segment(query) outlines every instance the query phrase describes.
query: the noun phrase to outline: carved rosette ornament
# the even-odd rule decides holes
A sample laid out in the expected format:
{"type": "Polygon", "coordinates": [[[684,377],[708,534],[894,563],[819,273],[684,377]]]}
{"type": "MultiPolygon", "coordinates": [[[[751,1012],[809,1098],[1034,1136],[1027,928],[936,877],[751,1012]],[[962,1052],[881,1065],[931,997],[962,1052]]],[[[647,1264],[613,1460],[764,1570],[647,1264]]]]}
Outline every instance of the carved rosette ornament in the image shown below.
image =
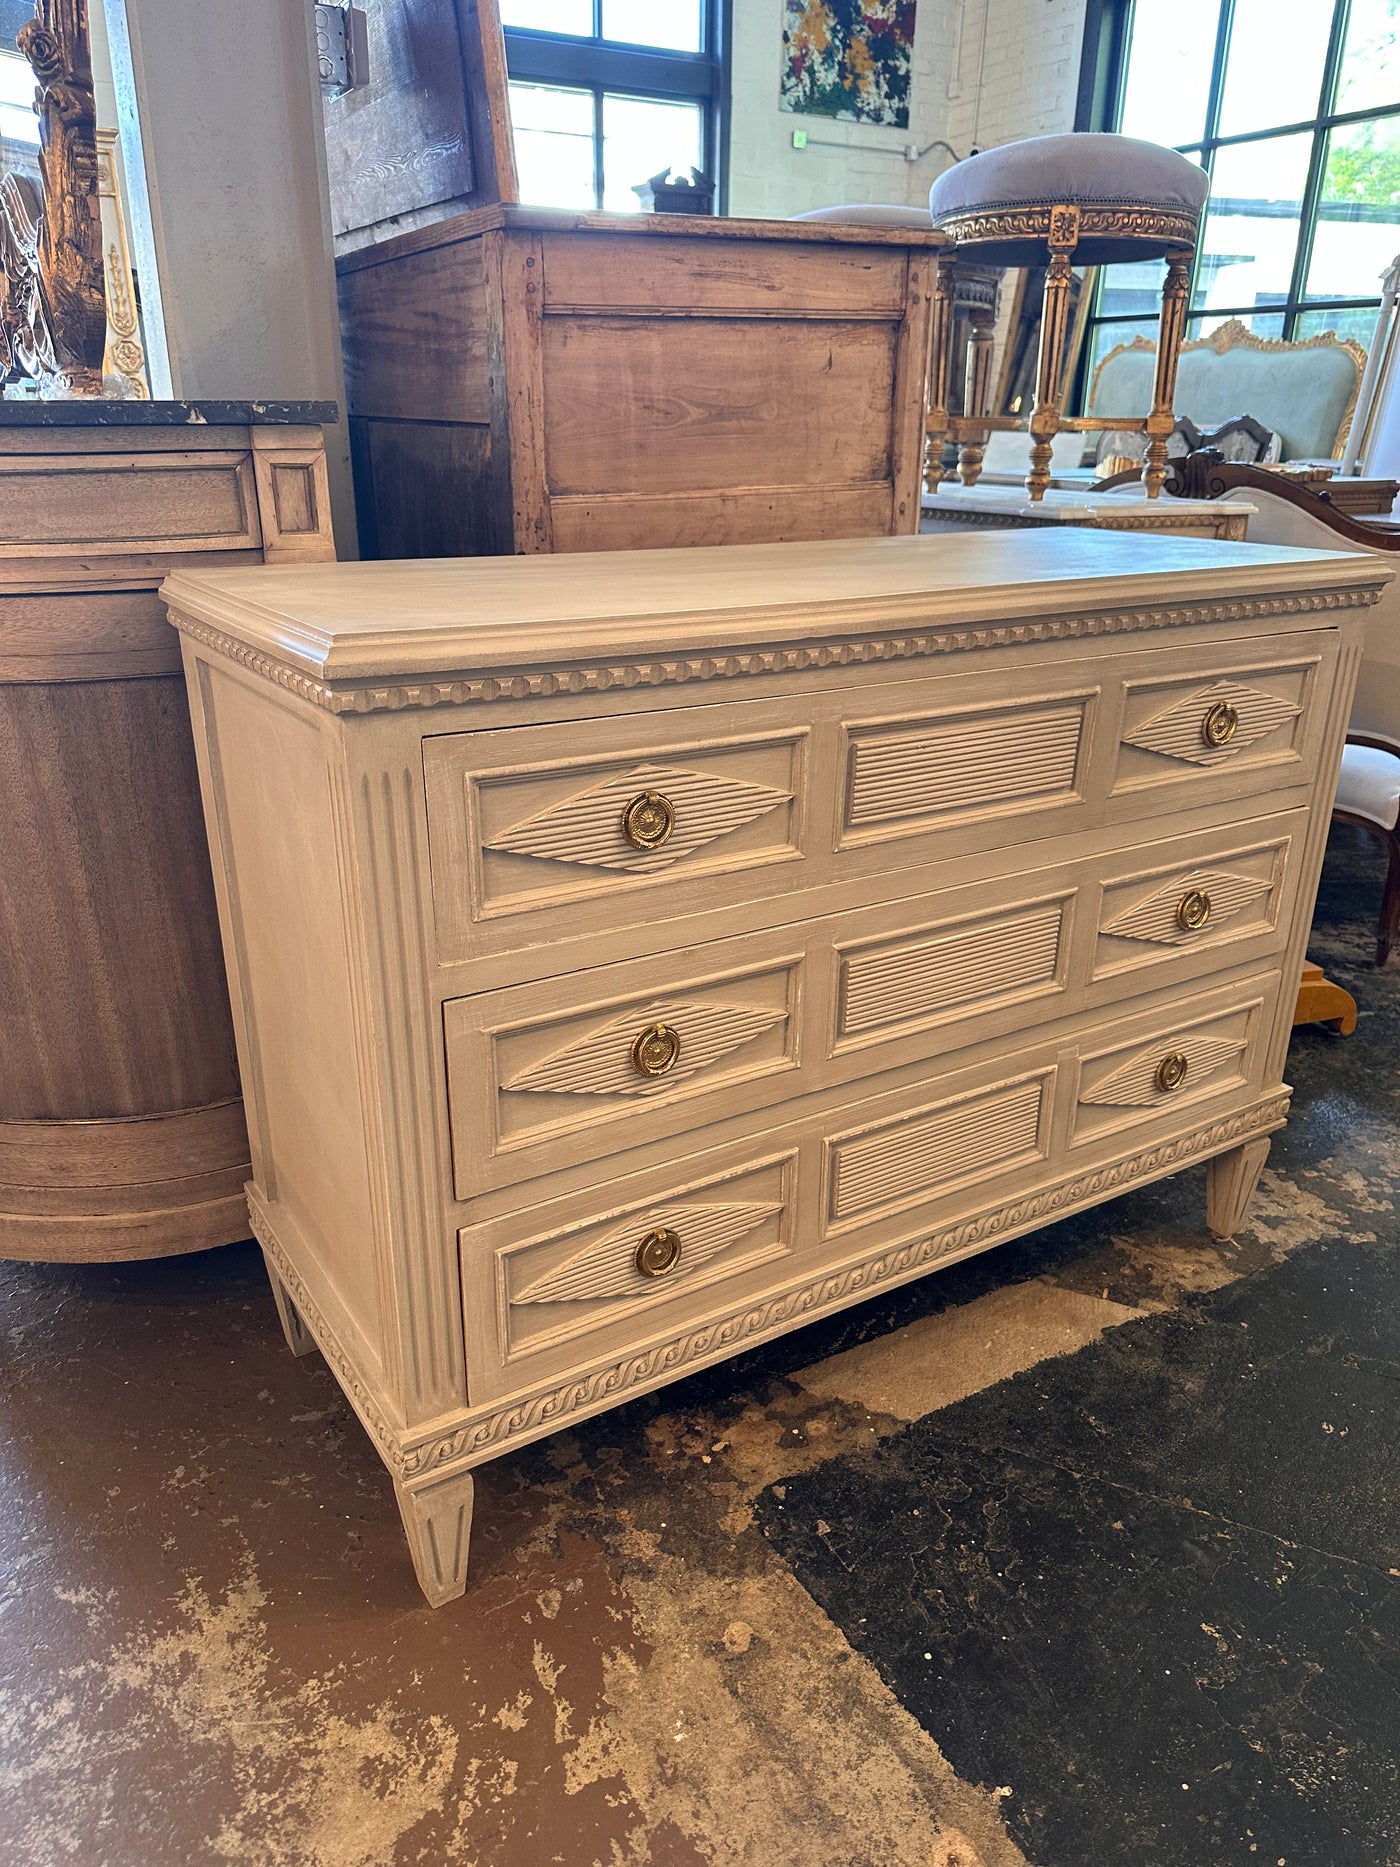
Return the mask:
{"type": "Polygon", "coordinates": [[[36,78],[35,108],[40,127],[40,188],[21,176],[0,177],[0,382],[32,377],[48,399],[101,395],[107,329],[94,91],[90,56],[87,0],[36,0],[36,17],[22,29],[16,41],[36,78]]]}

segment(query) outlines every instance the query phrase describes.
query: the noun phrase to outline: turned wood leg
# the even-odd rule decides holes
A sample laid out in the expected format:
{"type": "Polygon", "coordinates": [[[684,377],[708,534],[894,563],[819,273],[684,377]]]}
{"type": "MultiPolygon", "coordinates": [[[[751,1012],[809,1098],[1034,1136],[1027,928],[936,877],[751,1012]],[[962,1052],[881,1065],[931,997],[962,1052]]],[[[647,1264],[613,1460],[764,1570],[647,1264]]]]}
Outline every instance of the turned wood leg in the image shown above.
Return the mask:
{"type": "MultiPolygon", "coordinates": [[[[969,314],[970,332],[967,346],[964,409],[965,416],[975,423],[989,413],[991,367],[996,313],[994,306],[973,306],[969,314]]],[[[989,431],[974,428],[959,446],[958,477],[965,487],[973,487],[980,476],[989,431]]]]}
{"type": "Polygon", "coordinates": [[[302,1356],[314,1351],[317,1345],[305,1324],[290,1295],[268,1256],[264,1252],[264,1259],[274,1301],[288,1347],[295,1356],[302,1356]]]}
{"type": "Polygon", "coordinates": [[[954,261],[946,255],[940,255],[936,263],[932,307],[930,349],[929,392],[925,425],[926,446],[925,469],[926,482],[932,490],[936,490],[942,475],[942,450],[949,423],[948,385],[954,326],[954,261]]]}
{"type": "Polygon", "coordinates": [[[1072,280],[1071,256],[1079,237],[1079,209],[1059,205],[1052,210],[1048,246],[1050,256],[1043,291],[1035,399],[1029,422],[1032,445],[1026,485],[1031,502],[1041,502],[1050,484],[1052,445],[1058,432],[1072,280]]]}
{"type": "Polygon", "coordinates": [[[1148,442],[1143,478],[1148,499],[1158,498],[1167,475],[1167,447],[1174,425],[1173,405],[1180,352],[1185,326],[1190,269],[1190,254],[1177,254],[1169,260],[1163,291],[1156,361],[1153,406],[1146,423],[1148,442]]]}
{"type": "Polygon", "coordinates": [[[1207,1164],[1207,1225],[1213,1236],[1222,1241],[1229,1241],[1243,1224],[1270,1149],[1270,1140],[1266,1137],[1248,1142],[1212,1158],[1207,1164]]]}
{"type": "Polygon", "coordinates": [[[395,1480],[395,1491],[418,1582],[431,1607],[437,1607],[461,1596],[465,1589],[475,1481],[470,1473],[457,1473],[411,1489],[395,1480]]]}

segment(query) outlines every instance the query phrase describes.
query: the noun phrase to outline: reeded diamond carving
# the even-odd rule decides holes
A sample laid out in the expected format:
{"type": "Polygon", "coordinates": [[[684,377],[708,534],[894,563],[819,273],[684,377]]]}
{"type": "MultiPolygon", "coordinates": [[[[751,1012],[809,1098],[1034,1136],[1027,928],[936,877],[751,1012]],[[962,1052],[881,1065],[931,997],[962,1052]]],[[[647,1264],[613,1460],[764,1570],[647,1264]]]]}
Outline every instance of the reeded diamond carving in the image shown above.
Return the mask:
{"type": "Polygon", "coordinates": [[[654,1292],[658,1284],[638,1271],[633,1260],[637,1244],[651,1230],[672,1229],[681,1239],[681,1255],[668,1283],[703,1265],[782,1210],[780,1202],[763,1201],[713,1204],[675,1203],[651,1210],[614,1229],[514,1295],[512,1304],[581,1301],[654,1292]]]}
{"type": "Polygon", "coordinates": [[[1080,1091],[1080,1103],[1125,1107],[1153,1107],[1170,1099],[1157,1085],[1156,1072],[1164,1054],[1171,1050],[1186,1056],[1188,1068],[1180,1089],[1186,1093],[1238,1058],[1244,1046],[1243,1038],[1231,1040],[1195,1032],[1179,1038],[1165,1039],[1150,1049],[1143,1049],[1094,1086],[1080,1091]]]}
{"type": "Polygon", "coordinates": [[[1102,931],[1108,935],[1173,946],[1188,945],[1201,939],[1269,894],[1272,885],[1269,881],[1219,870],[1201,869],[1173,876],[1146,897],[1104,923],[1102,931]],[[1196,931],[1181,926],[1176,913],[1182,898],[1193,891],[1208,895],[1210,903],[1209,920],[1196,931]]]}
{"type": "Polygon", "coordinates": [[[653,764],[639,764],[558,802],[486,840],[485,847],[502,852],[607,869],[658,874],[685,857],[791,800],[791,792],[717,773],[653,764]],[[622,813],[628,804],[644,791],[660,791],[675,809],[674,829],[659,848],[637,849],[628,842],[622,830],[622,813]]]}
{"type": "Polygon", "coordinates": [[[1187,694],[1124,735],[1125,743],[1174,759],[1202,766],[1220,765],[1300,715],[1302,709],[1291,701],[1232,680],[1221,680],[1187,694]],[[1209,709],[1219,704],[1235,708],[1239,722],[1230,740],[1217,748],[1208,745],[1202,735],[1202,722],[1209,709]]]}
{"type": "Polygon", "coordinates": [[[578,1094],[644,1096],[661,1094],[677,1082],[692,1077],[788,1018],[786,1009],[667,998],[624,1011],[552,1053],[519,1070],[502,1084],[505,1090],[578,1094]],[[661,1023],[680,1033],[678,1061],[662,1076],[640,1075],[631,1059],[631,1045],[639,1032],[661,1023]]]}

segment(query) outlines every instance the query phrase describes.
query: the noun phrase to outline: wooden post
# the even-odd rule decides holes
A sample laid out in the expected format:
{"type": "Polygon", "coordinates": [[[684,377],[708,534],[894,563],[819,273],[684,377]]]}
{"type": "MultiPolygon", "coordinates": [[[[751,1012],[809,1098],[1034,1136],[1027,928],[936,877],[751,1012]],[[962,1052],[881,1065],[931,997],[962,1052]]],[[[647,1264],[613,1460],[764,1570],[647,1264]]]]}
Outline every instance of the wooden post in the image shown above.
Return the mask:
{"type": "Polygon", "coordinates": [[[1153,406],[1147,420],[1148,445],[1143,477],[1148,499],[1158,498],[1166,477],[1168,442],[1174,426],[1173,401],[1186,315],[1191,256],[1187,251],[1170,256],[1163,291],[1157,350],[1153,406]]]}
{"type": "Polygon", "coordinates": [[[1079,209],[1071,205],[1052,208],[1047,242],[1050,258],[1043,294],[1035,402],[1029,422],[1032,444],[1027,489],[1032,502],[1042,501],[1050,483],[1050,463],[1054,438],[1058,434],[1065,348],[1072,281],[1071,257],[1079,237],[1079,209]]]}
{"type": "Polygon", "coordinates": [[[925,479],[935,491],[941,477],[942,447],[948,428],[948,380],[954,319],[955,261],[951,253],[939,253],[936,263],[930,341],[929,399],[926,423],[925,479]]]}
{"type": "MultiPolygon", "coordinates": [[[[970,326],[966,357],[964,413],[974,423],[989,413],[990,382],[997,306],[994,296],[990,304],[971,304],[968,315],[970,326]]],[[[979,478],[989,430],[974,428],[960,440],[958,472],[960,481],[967,487],[973,487],[979,478]]]]}

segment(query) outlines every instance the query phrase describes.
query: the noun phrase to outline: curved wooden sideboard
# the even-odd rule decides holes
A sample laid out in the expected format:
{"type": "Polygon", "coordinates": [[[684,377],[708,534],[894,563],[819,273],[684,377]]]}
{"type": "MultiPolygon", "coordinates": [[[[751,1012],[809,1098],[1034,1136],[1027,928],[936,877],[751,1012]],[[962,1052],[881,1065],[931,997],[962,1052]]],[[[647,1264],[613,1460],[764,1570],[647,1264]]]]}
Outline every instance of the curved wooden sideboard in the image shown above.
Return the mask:
{"type": "Polygon", "coordinates": [[[0,1257],[94,1261],[157,1257],[244,1238],[249,1152],[179,647],[156,593],[163,576],[177,567],[333,558],[321,423],[337,419],[334,406],[165,403],[0,404],[0,977],[0,1257]]]}

